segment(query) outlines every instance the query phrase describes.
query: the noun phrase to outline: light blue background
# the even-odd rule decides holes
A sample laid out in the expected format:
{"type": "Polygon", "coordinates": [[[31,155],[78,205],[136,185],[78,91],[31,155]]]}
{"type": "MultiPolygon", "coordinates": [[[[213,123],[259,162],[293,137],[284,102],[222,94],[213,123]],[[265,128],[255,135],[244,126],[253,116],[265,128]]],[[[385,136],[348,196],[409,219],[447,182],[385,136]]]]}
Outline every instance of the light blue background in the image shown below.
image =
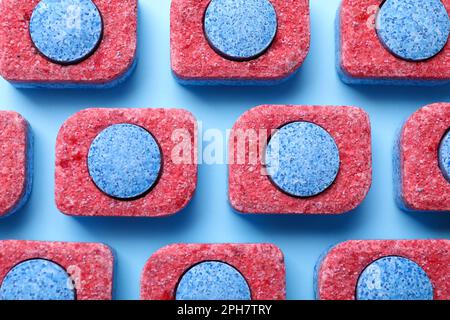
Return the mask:
{"type": "Polygon", "coordinates": [[[13,239],[105,242],[117,252],[117,264],[115,282],[115,299],[138,299],[140,274],[145,262],[156,249],[171,243],[187,242],[274,242],[285,252],[287,272],[287,295],[289,299],[313,299],[313,269],[318,256],[331,244],[352,239],[450,238],[450,219],[448,215],[436,214],[408,214],[399,210],[393,202],[392,167],[391,162],[394,137],[401,123],[419,107],[433,102],[450,101],[450,86],[431,88],[371,87],[350,87],[340,82],[335,72],[334,57],[334,20],[339,0],[311,0],[312,45],[309,55],[298,75],[283,85],[266,88],[225,88],[221,87],[191,88],[179,86],[171,76],[169,58],[169,1],[155,1],[141,0],[139,21],[139,65],[132,78],[119,88],[99,91],[79,90],[18,90],[0,79],[0,108],[18,111],[30,121],[35,135],[35,179],[31,198],[25,208],[12,216],[0,221],[0,239],[13,239]],[[193,200],[186,210],[170,218],[152,219],[109,218],[72,218],[59,213],[54,204],[54,151],[57,132],[65,120],[74,113],[88,107],[176,107],[190,109],[203,124],[204,129],[215,128],[224,131],[232,126],[236,119],[245,111],[260,104],[282,104],[353,105],[362,107],[370,114],[373,130],[373,186],[367,198],[360,208],[350,214],[332,217],[292,216],[242,216],[233,212],[227,203],[227,165],[200,165],[198,188],[193,200]]]}

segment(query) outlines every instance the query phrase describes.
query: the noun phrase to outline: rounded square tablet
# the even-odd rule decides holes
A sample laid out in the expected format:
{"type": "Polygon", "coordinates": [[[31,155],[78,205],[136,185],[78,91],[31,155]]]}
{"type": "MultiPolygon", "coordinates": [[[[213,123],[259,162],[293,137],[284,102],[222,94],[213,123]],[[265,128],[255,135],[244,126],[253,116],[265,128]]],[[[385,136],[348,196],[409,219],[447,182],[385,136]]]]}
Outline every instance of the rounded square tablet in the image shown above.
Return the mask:
{"type": "MultiPolygon", "coordinates": [[[[260,44],[255,44],[256,39],[262,39],[262,34],[272,33],[266,29],[274,24],[271,19],[263,25],[262,32],[257,32],[257,36],[251,34],[243,49],[236,53],[236,49],[242,38],[233,39],[236,33],[222,32],[217,29],[225,29],[234,25],[241,25],[243,22],[223,22],[215,27],[210,25],[221,19],[213,14],[220,14],[227,15],[228,10],[235,10],[244,4],[257,6],[253,14],[267,12],[265,4],[268,0],[249,1],[245,2],[241,0],[226,1],[194,0],[173,0],[171,4],[171,64],[173,73],[178,81],[183,84],[200,85],[242,85],[273,84],[285,79],[292,75],[302,64],[309,50],[310,42],[310,27],[309,0],[269,0],[275,10],[277,27],[276,33],[270,44],[263,50],[257,49],[258,54],[250,59],[231,59],[225,55],[241,54],[245,55],[249,47],[258,48],[260,44]],[[228,5],[224,9],[208,7],[217,5],[228,5]],[[209,37],[204,34],[210,30],[209,37]],[[225,54],[220,54],[221,49],[225,54]]],[[[250,19],[251,27],[246,28],[246,32],[251,32],[262,18],[268,19],[267,14],[263,17],[250,19]]],[[[231,19],[242,18],[240,14],[229,12],[227,17],[231,19]]]]}
{"type": "Polygon", "coordinates": [[[19,300],[102,300],[112,300],[114,258],[111,249],[104,244],[90,243],[42,242],[37,241],[3,240],[0,244],[0,299],[19,300]]]}
{"type": "Polygon", "coordinates": [[[447,84],[450,80],[450,41],[445,41],[450,31],[450,21],[448,17],[450,13],[450,0],[428,0],[421,2],[407,0],[408,2],[396,0],[343,0],[337,14],[336,33],[338,50],[337,59],[338,72],[343,81],[350,84],[432,85],[447,84]],[[439,44],[443,44],[439,46],[440,51],[434,51],[427,59],[413,60],[425,52],[416,52],[421,47],[426,51],[439,44]],[[447,11],[447,19],[441,12],[443,5],[447,11]],[[425,4],[432,5],[429,10],[423,10],[425,4]],[[414,19],[422,14],[426,14],[426,18],[414,19]],[[414,4],[418,5],[415,12],[414,4]],[[437,40],[437,34],[442,36],[437,40]],[[406,28],[418,28],[410,30],[406,28]],[[429,35],[424,34],[429,31],[429,35]]]}
{"type": "Polygon", "coordinates": [[[141,278],[141,300],[199,300],[197,298],[213,300],[218,297],[222,300],[230,299],[235,300],[285,300],[285,269],[283,253],[276,246],[269,244],[174,244],[162,248],[152,255],[145,265],[141,278]]]}
{"type": "Polygon", "coordinates": [[[449,142],[448,133],[450,129],[450,103],[436,103],[421,108],[410,117],[403,126],[398,138],[395,148],[394,163],[394,171],[397,204],[403,209],[409,211],[431,211],[450,212],[450,181],[448,177],[450,150],[448,146],[449,142]]]}
{"type": "Polygon", "coordinates": [[[264,105],[252,109],[243,114],[236,122],[230,135],[229,154],[229,199],[232,207],[241,213],[262,214],[339,214],[347,212],[358,206],[366,196],[370,188],[372,176],[371,133],[369,117],[362,109],[354,107],[264,105]]]}
{"type": "Polygon", "coordinates": [[[2,23],[0,29],[0,75],[17,87],[86,88],[112,87],[125,80],[132,73],[136,62],[137,30],[137,0],[83,0],[79,1],[69,0],[60,1],[38,0],[5,0],[0,2],[0,14],[2,23]],[[52,24],[52,28],[44,27],[52,24]],[[65,36],[65,40],[58,43],[65,36]]]}
{"type": "Polygon", "coordinates": [[[0,136],[0,164],[1,168],[0,175],[0,218],[12,214],[21,208],[27,201],[31,192],[32,187],[33,167],[33,136],[28,122],[18,113],[11,111],[0,111],[0,125],[1,129],[0,136]]]}
{"type": "Polygon", "coordinates": [[[61,212],[75,216],[112,216],[155,217],[171,215],[180,211],[189,203],[195,191],[197,182],[196,145],[195,141],[196,129],[196,121],[192,114],[187,111],[179,109],[87,109],[77,113],[66,121],[61,128],[57,138],[56,149],[55,193],[56,205],[61,212]]]}
{"type": "Polygon", "coordinates": [[[424,299],[446,300],[450,299],[450,240],[360,240],[348,241],[337,245],[325,252],[316,265],[315,280],[316,295],[317,299],[326,300],[385,299],[394,296],[396,300],[403,299],[424,299]],[[398,263],[394,264],[385,259],[396,259],[398,263]],[[414,290],[410,291],[409,286],[413,286],[414,290]],[[401,292],[392,292],[399,289],[401,292]]]}

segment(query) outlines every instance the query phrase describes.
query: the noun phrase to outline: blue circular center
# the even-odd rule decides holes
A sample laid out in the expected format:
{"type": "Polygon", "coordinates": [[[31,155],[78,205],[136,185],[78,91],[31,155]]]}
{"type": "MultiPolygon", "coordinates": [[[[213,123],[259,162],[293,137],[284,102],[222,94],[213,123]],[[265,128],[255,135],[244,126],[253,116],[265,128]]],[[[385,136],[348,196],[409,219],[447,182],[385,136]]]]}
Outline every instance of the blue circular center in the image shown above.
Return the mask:
{"type": "Polygon", "coordinates": [[[439,162],[441,170],[448,181],[450,182],[450,130],[444,137],[441,142],[439,149],[439,162]]]}
{"type": "Polygon", "coordinates": [[[17,265],[8,272],[3,281],[0,288],[0,300],[75,300],[76,296],[71,279],[65,270],[57,264],[47,260],[41,259],[28,260],[17,265]]]}
{"type": "Polygon", "coordinates": [[[118,124],[109,126],[105,129],[95,138],[90,147],[88,158],[88,167],[90,175],[97,187],[105,193],[112,197],[125,200],[139,197],[143,195],[151,189],[158,179],[161,168],[161,154],[159,146],[153,136],[146,130],[139,126],[131,124],[118,124]]]}
{"type": "Polygon", "coordinates": [[[417,263],[402,257],[393,256],[381,258],[370,264],[361,274],[357,284],[356,297],[359,300],[433,300],[433,289],[431,281],[423,269],[417,263]]]}
{"type": "Polygon", "coordinates": [[[90,0],[41,0],[35,8],[32,14],[29,27],[31,38],[35,46],[42,55],[54,62],[62,64],[71,64],[79,62],[91,55],[96,49],[100,42],[102,37],[103,24],[100,12],[94,3],[90,0]]]}
{"type": "Polygon", "coordinates": [[[275,9],[269,0],[212,0],[207,8],[204,19],[204,29],[206,37],[211,46],[220,54],[226,58],[239,61],[248,60],[256,58],[265,52],[274,40],[277,30],[277,18],[275,9]]]}
{"type": "Polygon", "coordinates": [[[268,174],[275,185],[287,194],[298,197],[307,197],[314,196],[322,192],[332,185],[338,173],[340,164],[339,150],[334,140],[330,134],[318,125],[308,122],[294,122],[286,125],[281,128],[271,137],[266,150],[266,168],[268,174]]]}
{"type": "Polygon", "coordinates": [[[379,39],[388,50],[393,54],[403,59],[413,61],[422,61],[434,57],[443,49],[447,42],[450,30],[450,20],[446,9],[441,0],[387,0],[382,6],[378,14],[376,26],[379,39]]]}
{"type": "Polygon", "coordinates": [[[225,263],[213,261],[207,261],[196,265],[187,271],[181,279],[176,290],[176,300],[251,300],[251,296],[250,289],[246,281],[239,271],[233,267],[225,263]]]}

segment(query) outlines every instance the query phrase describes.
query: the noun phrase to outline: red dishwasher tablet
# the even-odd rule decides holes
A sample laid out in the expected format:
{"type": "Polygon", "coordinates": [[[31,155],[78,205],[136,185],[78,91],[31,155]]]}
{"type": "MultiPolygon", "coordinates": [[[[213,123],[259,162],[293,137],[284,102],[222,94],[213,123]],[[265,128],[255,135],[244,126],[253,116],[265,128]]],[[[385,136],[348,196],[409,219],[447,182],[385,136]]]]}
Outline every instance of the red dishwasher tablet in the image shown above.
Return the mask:
{"type": "Polygon", "coordinates": [[[179,109],[87,109],[73,115],[63,124],[57,137],[56,150],[55,192],[56,204],[60,211],[66,214],[76,216],[112,216],[157,217],[175,214],[184,208],[190,201],[196,188],[197,179],[196,150],[195,145],[196,121],[192,114],[187,111],[179,109]]]}
{"type": "Polygon", "coordinates": [[[0,135],[0,164],[1,168],[0,173],[0,218],[12,214],[20,209],[27,201],[30,195],[32,187],[33,167],[33,136],[28,122],[18,113],[11,111],[0,111],[0,124],[1,128],[0,135]]]}
{"type": "Polygon", "coordinates": [[[170,18],[171,28],[170,42],[171,46],[171,65],[174,76],[181,84],[200,85],[242,85],[275,84],[292,76],[304,62],[310,47],[310,25],[309,0],[172,0],[170,18]]]}
{"type": "Polygon", "coordinates": [[[0,300],[112,300],[114,258],[111,249],[104,244],[89,243],[41,242],[37,241],[3,240],[0,244],[0,300]]]}
{"type": "Polygon", "coordinates": [[[285,282],[285,269],[283,253],[275,246],[270,244],[174,244],[162,248],[152,255],[145,265],[141,278],[141,299],[146,300],[284,300],[286,295],[285,282]]]}
{"type": "Polygon", "coordinates": [[[0,2],[0,75],[15,86],[22,88],[44,87],[57,88],[96,88],[111,87],[120,83],[130,76],[136,64],[137,32],[137,0],[80,0],[76,1],[64,0],[57,1],[47,0],[5,0],[0,2]]]}
{"type": "Polygon", "coordinates": [[[229,156],[229,199],[232,207],[240,213],[259,214],[341,214],[356,208],[366,196],[370,188],[372,176],[371,133],[369,118],[366,112],[356,107],[264,105],[252,109],[243,114],[236,122],[230,135],[229,156]]]}
{"type": "Polygon", "coordinates": [[[409,211],[427,211],[450,212],[450,137],[449,133],[450,127],[450,103],[436,103],[424,107],[415,112],[405,123],[401,130],[395,147],[394,170],[397,203],[403,209],[409,211]]]}
{"type": "Polygon", "coordinates": [[[406,0],[342,0],[336,19],[337,67],[339,75],[344,82],[351,84],[423,85],[437,85],[450,83],[450,42],[448,38],[450,31],[450,0],[428,0],[424,1],[406,0]]]}
{"type": "Polygon", "coordinates": [[[320,258],[316,268],[315,277],[316,295],[317,299],[328,300],[432,300],[450,300],[450,240],[357,240],[340,243],[329,250],[320,258]]]}

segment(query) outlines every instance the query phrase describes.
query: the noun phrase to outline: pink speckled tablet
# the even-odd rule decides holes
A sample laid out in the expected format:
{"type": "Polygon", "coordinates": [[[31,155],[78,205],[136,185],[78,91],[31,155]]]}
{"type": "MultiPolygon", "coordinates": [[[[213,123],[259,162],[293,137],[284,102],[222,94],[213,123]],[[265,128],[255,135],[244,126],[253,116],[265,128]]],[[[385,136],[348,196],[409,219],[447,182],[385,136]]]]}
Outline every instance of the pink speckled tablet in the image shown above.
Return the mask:
{"type": "Polygon", "coordinates": [[[5,241],[0,241],[0,285],[11,269],[20,263],[33,259],[44,259],[50,261],[59,265],[69,274],[76,292],[76,300],[112,300],[113,276],[114,258],[111,249],[105,245],[93,243],[72,243],[7,240],[5,241]]]}
{"type": "Polygon", "coordinates": [[[384,257],[401,257],[409,259],[420,266],[426,273],[432,284],[434,293],[433,295],[435,300],[450,300],[450,240],[361,240],[359,241],[350,241],[342,243],[329,250],[326,254],[319,262],[316,269],[316,295],[318,299],[327,300],[354,300],[358,279],[365,268],[373,262],[384,257]]]}
{"type": "Polygon", "coordinates": [[[11,111],[0,111],[0,152],[1,158],[0,162],[1,166],[0,175],[0,217],[9,215],[20,209],[28,199],[31,192],[33,170],[32,166],[33,158],[33,140],[31,130],[26,120],[18,113],[11,111]]]}
{"type": "Polygon", "coordinates": [[[171,62],[173,73],[181,83],[190,84],[252,84],[277,82],[290,76],[301,66],[309,50],[310,41],[309,0],[270,0],[277,13],[278,29],[275,38],[268,50],[258,58],[250,61],[233,61],[225,58],[215,52],[208,42],[204,34],[203,19],[210,0],[173,0],[171,6],[171,62]]]}
{"type": "Polygon", "coordinates": [[[229,199],[233,208],[242,213],[281,214],[339,214],[352,210],[360,204],[368,193],[371,183],[372,172],[371,165],[371,130],[368,115],[362,109],[354,107],[264,105],[252,109],[241,116],[235,124],[230,135],[229,158],[229,199]],[[274,131],[283,126],[294,122],[307,122],[315,124],[325,130],[334,140],[338,149],[340,161],[339,170],[333,183],[325,190],[317,195],[306,197],[296,197],[281,191],[269,178],[264,159],[267,147],[267,143],[274,131]]]}
{"type": "MultiPolygon", "coordinates": [[[[379,39],[375,27],[376,15],[384,0],[343,0],[338,15],[337,35],[338,39],[338,68],[343,81],[349,83],[359,83],[376,84],[380,83],[393,84],[399,84],[428,85],[448,83],[450,79],[450,42],[448,42],[442,51],[430,59],[419,62],[404,60],[390,53],[379,39]]],[[[450,14],[450,0],[441,0],[444,5],[450,14]]]]}
{"type": "Polygon", "coordinates": [[[175,293],[181,277],[193,266],[205,261],[218,261],[223,262],[235,268],[243,275],[249,285],[252,300],[285,300],[285,267],[283,254],[276,246],[268,244],[173,244],[159,250],[146,262],[141,278],[141,300],[175,300],[175,293]]]}
{"type": "Polygon", "coordinates": [[[394,164],[397,192],[397,201],[401,208],[412,211],[450,211],[450,182],[445,178],[444,174],[439,165],[438,155],[441,142],[450,128],[450,103],[436,103],[424,107],[417,111],[407,120],[402,129],[400,134],[395,157],[395,166],[394,164]]]}
{"type": "Polygon", "coordinates": [[[57,206],[62,213],[75,216],[129,216],[154,217],[171,215],[183,209],[188,203],[192,197],[196,187],[197,175],[197,166],[194,158],[196,153],[195,143],[196,125],[195,118],[188,111],[176,109],[87,109],[76,114],[67,120],[63,125],[58,135],[56,149],[55,195],[57,206]],[[157,182],[148,192],[135,199],[118,199],[105,193],[96,185],[91,177],[88,165],[88,154],[95,138],[107,128],[117,124],[129,124],[143,128],[153,136],[161,151],[162,163],[157,182]]]}
{"type": "Polygon", "coordinates": [[[99,46],[89,58],[81,62],[71,65],[63,65],[52,62],[39,53],[35,47],[30,37],[29,26],[31,16],[39,0],[5,0],[0,2],[0,14],[2,18],[2,23],[0,29],[0,74],[7,80],[20,87],[33,87],[37,86],[56,87],[101,87],[114,85],[125,79],[131,72],[135,63],[137,36],[137,0],[93,0],[100,12],[103,23],[103,36],[99,46]]]}

